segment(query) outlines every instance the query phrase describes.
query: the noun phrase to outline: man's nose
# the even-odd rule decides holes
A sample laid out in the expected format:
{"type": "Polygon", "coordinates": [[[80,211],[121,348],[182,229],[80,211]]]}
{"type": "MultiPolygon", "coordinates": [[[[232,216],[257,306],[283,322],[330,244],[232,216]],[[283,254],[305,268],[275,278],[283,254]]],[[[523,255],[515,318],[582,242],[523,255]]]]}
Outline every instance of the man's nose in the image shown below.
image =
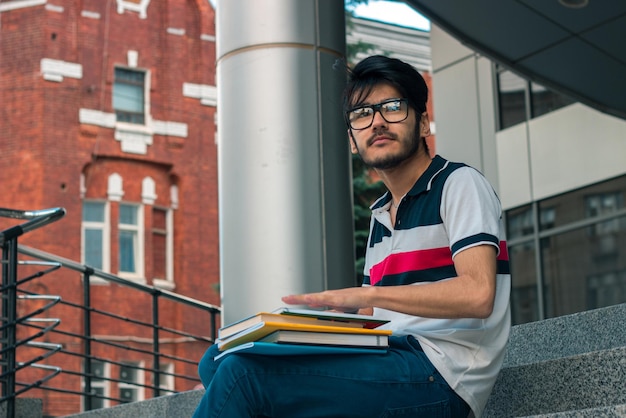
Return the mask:
{"type": "Polygon", "coordinates": [[[372,127],[385,126],[386,126],[387,122],[382,115],[381,111],[377,109],[374,113],[373,118],[372,127]]]}

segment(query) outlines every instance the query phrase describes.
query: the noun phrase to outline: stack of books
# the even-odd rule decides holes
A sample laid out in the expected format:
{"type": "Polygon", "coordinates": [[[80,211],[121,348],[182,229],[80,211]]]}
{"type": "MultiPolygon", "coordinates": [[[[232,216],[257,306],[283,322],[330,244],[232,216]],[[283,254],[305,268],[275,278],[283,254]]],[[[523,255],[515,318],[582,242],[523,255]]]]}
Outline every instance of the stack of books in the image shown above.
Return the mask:
{"type": "Polygon", "coordinates": [[[377,328],[389,321],[364,315],[283,307],[271,312],[262,312],[225,326],[219,329],[216,343],[221,354],[214,359],[236,352],[243,354],[287,355],[337,353],[370,353],[374,350],[385,350],[388,346],[388,337],[392,331],[377,328]]]}

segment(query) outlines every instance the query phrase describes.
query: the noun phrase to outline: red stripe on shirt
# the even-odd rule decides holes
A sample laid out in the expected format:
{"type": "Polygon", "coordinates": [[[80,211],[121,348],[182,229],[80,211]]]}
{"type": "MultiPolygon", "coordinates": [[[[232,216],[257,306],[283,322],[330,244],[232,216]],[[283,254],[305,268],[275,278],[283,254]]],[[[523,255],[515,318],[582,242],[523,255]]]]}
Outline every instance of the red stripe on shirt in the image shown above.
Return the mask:
{"type": "MultiPolygon", "coordinates": [[[[370,285],[374,285],[380,281],[384,276],[389,275],[401,274],[406,272],[423,270],[447,266],[453,264],[451,250],[447,247],[433,249],[419,250],[401,253],[392,254],[387,257],[381,262],[373,266],[370,270],[370,285]]],[[[500,251],[497,260],[504,261],[509,261],[508,249],[505,241],[500,241],[499,245],[500,251]]]]}
{"type": "Polygon", "coordinates": [[[452,264],[451,250],[447,247],[433,249],[419,250],[401,253],[392,254],[387,257],[381,262],[373,266],[370,270],[370,284],[374,285],[381,280],[384,276],[404,273],[410,271],[416,271],[446,266],[452,264]]]}

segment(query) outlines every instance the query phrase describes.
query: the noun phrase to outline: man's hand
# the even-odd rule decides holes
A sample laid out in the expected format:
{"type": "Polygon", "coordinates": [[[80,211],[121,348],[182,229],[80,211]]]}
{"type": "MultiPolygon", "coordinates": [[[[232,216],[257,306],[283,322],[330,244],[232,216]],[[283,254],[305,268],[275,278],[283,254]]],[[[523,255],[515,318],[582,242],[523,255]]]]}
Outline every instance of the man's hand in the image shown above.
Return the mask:
{"type": "Polygon", "coordinates": [[[283,296],[282,301],[288,304],[305,305],[316,308],[326,308],[343,312],[351,312],[368,307],[367,298],[368,289],[361,287],[352,287],[343,289],[322,291],[324,292],[295,295],[283,296]]]}

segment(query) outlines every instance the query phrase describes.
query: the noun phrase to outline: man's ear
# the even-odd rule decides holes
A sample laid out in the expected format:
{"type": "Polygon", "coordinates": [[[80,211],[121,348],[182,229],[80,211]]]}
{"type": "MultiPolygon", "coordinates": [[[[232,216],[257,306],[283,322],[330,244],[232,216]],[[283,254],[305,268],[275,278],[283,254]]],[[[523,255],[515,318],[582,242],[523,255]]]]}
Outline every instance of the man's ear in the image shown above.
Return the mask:
{"type": "Polygon", "coordinates": [[[430,122],[429,117],[427,112],[423,112],[421,115],[420,122],[420,137],[427,137],[431,135],[430,124],[430,122]]]}
{"type": "Polygon", "coordinates": [[[356,147],[356,143],[351,129],[349,129],[347,130],[348,134],[348,138],[350,145],[351,152],[354,154],[357,154],[358,152],[358,148],[356,147]]]}

